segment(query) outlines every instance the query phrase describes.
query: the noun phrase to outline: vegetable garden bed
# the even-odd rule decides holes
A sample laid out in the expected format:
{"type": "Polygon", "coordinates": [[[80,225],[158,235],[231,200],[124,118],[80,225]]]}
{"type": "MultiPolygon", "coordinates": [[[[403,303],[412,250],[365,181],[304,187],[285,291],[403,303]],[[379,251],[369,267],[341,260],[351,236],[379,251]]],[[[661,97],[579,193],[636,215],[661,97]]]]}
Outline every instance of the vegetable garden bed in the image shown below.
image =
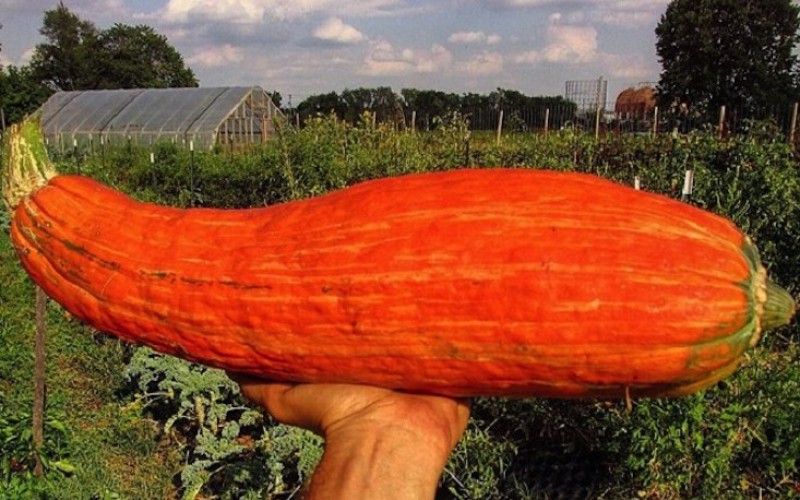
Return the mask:
{"type": "MultiPolygon", "coordinates": [[[[432,132],[412,134],[365,123],[354,128],[332,119],[319,119],[298,133],[287,133],[275,144],[244,154],[212,153],[192,156],[170,145],[159,145],[154,151],[124,148],[93,157],[72,156],[59,159],[60,169],[92,176],[140,199],[181,206],[247,207],[307,197],[372,178],[465,166],[519,165],[592,173],[631,185],[637,176],[644,189],[679,198],[686,170],[695,173],[691,203],[730,217],[756,239],[771,274],[796,297],[800,286],[800,169],[794,150],[767,126],[753,127],[750,134],[719,141],[713,132],[676,137],[606,137],[602,141],[568,130],[547,136],[510,135],[500,144],[475,140],[457,120],[432,132]]],[[[441,498],[541,498],[556,491],[537,478],[558,476],[566,464],[585,464],[588,456],[596,467],[589,497],[799,497],[800,422],[800,335],[796,322],[768,336],[734,377],[700,394],[677,400],[640,400],[627,412],[624,401],[476,400],[470,428],[452,458],[439,489],[441,498]]],[[[145,497],[217,495],[223,498],[290,497],[313,468],[321,448],[317,437],[277,425],[245,406],[234,387],[220,373],[140,350],[131,353],[107,340],[88,342],[82,326],[50,305],[51,320],[48,413],[64,430],[48,430],[50,466],[43,481],[30,478],[25,442],[2,446],[6,491],[44,491],[48,497],[127,497],[138,487],[145,497]]],[[[5,437],[21,427],[31,395],[26,388],[32,345],[32,289],[22,277],[3,233],[2,350],[0,354],[0,389],[5,393],[0,422],[5,437]]]]}

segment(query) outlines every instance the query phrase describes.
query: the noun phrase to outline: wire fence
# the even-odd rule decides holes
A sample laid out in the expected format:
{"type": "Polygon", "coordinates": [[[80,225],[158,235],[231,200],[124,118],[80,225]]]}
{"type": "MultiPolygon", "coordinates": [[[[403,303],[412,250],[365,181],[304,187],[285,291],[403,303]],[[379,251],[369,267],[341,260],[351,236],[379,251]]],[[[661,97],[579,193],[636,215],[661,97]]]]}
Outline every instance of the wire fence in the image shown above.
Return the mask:
{"type": "MultiPolygon", "coordinates": [[[[547,134],[551,131],[570,129],[582,131],[602,137],[612,134],[685,134],[695,130],[714,130],[721,138],[750,131],[754,123],[767,123],[784,134],[788,142],[795,143],[798,139],[798,103],[788,106],[776,106],[754,110],[747,110],[724,106],[707,112],[690,112],[684,109],[673,109],[663,110],[657,107],[639,110],[633,113],[624,113],[601,109],[594,111],[580,111],[570,103],[562,106],[521,107],[515,108],[487,107],[466,107],[442,113],[434,113],[424,110],[402,107],[392,112],[375,112],[373,118],[375,123],[391,123],[400,128],[418,131],[430,131],[455,116],[464,120],[471,131],[492,131],[498,134],[526,132],[547,134]]],[[[287,114],[290,124],[302,128],[311,115],[302,115],[288,109],[287,114]]]]}
{"type": "Polygon", "coordinates": [[[795,142],[797,138],[798,104],[786,107],[767,108],[754,111],[750,111],[722,106],[714,113],[694,114],[673,110],[663,112],[657,107],[638,114],[616,113],[600,109],[595,112],[580,112],[567,108],[532,108],[505,110],[499,109],[469,109],[464,116],[471,130],[492,130],[514,132],[536,132],[540,133],[567,128],[573,128],[600,136],[611,134],[633,134],[688,133],[694,130],[715,130],[720,137],[749,132],[754,123],[767,122],[784,133],[788,141],[795,142]]]}
{"type": "MultiPolygon", "coordinates": [[[[784,136],[787,142],[797,144],[800,139],[798,128],[798,104],[761,108],[754,111],[722,106],[712,112],[690,112],[684,109],[670,109],[663,111],[657,107],[638,110],[632,113],[622,113],[601,109],[594,111],[579,111],[573,103],[565,101],[565,105],[516,107],[465,107],[438,113],[401,106],[389,111],[374,111],[367,109],[353,117],[339,117],[345,121],[354,122],[365,113],[371,116],[373,124],[390,124],[398,130],[425,132],[434,130],[442,124],[455,119],[463,120],[470,131],[495,133],[498,140],[505,134],[526,133],[543,134],[566,129],[591,134],[598,138],[616,135],[633,134],[637,135],[684,134],[697,130],[712,131],[721,139],[738,134],[750,132],[756,124],[762,129],[767,125],[784,136]]],[[[101,140],[82,143],[74,139],[60,137],[48,146],[62,155],[81,152],[92,156],[105,154],[108,145],[101,140]]],[[[303,128],[313,114],[299,114],[296,109],[285,110],[285,121],[290,127],[303,128]]],[[[192,137],[176,137],[171,142],[181,149],[194,149],[192,137]]],[[[129,148],[131,143],[153,147],[156,143],[128,135],[125,143],[129,148]]],[[[221,136],[216,138],[215,146],[228,150],[228,145],[221,136]]]]}

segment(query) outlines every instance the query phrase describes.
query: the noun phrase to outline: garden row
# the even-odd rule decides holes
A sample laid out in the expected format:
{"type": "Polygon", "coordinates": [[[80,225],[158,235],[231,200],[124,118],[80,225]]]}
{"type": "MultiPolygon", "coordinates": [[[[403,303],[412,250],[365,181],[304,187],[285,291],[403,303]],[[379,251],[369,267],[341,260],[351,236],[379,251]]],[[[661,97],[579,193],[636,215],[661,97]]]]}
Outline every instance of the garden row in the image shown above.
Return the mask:
{"type": "MultiPolygon", "coordinates": [[[[745,133],[720,142],[715,130],[676,136],[611,136],[601,140],[571,129],[546,135],[507,134],[499,144],[493,136],[471,133],[464,122],[455,118],[426,133],[400,132],[367,119],[355,126],[330,118],[316,118],[298,132],[285,131],[267,146],[237,154],[227,152],[193,153],[167,143],[150,150],[124,146],[93,157],[70,155],[58,159],[62,171],[89,175],[143,200],[179,206],[252,207],[312,196],[372,178],[461,167],[519,166],[594,173],[632,186],[637,178],[642,188],[679,198],[688,169],[693,173],[694,187],[689,202],[730,217],[756,240],[775,280],[796,295],[800,289],[800,164],[782,134],[767,124],[755,124],[745,133]]],[[[31,489],[53,498],[125,495],[144,483],[167,485],[143,495],[161,499],[166,491],[189,498],[217,495],[221,498],[287,498],[297,491],[321,454],[321,441],[311,434],[276,424],[243,402],[236,386],[221,373],[138,348],[124,348],[67,318],[51,303],[50,322],[56,325],[49,363],[51,392],[48,414],[56,425],[48,428],[48,475],[39,482],[29,477],[30,445],[16,433],[26,425],[25,408],[31,397],[16,380],[27,381],[30,366],[32,290],[13,261],[6,232],[2,233],[3,306],[0,322],[0,391],[8,401],[0,404],[0,427],[5,485],[31,489]],[[142,467],[112,466],[105,475],[87,472],[93,459],[111,452],[142,467]],[[89,390],[97,392],[94,410],[76,411],[68,399],[89,390]],[[144,457],[160,457],[161,473],[155,472],[144,457]],[[101,428],[96,438],[83,441],[86,428],[101,428]],[[78,384],[76,374],[85,365],[91,367],[78,384]],[[118,475],[111,489],[100,481],[118,475]],[[98,447],[95,454],[80,447],[98,447]]],[[[701,394],[677,400],[640,400],[627,412],[623,401],[475,400],[471,422],[441,481],[440,498],[530,498],[578,494],[612,497],[800,497],[800,362],[800,334],[796,322],[765,339],[734,377],[701,394]]]]}

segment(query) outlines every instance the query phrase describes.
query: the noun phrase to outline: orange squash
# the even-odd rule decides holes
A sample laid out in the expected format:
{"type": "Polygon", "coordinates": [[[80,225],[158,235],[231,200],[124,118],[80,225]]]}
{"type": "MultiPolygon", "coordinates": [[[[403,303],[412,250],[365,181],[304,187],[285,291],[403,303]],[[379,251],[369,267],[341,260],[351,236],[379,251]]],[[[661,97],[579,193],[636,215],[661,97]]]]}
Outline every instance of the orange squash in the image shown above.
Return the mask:
{"type": "Polygon", "coordinates": [[[199,363],[280,381],[354,383],[453,396],[497,395],[563,397],[676,396],[702,389],[730,374],[764,330],[788,322],[796,308],[790,295],[768,281],[754,245],[728,220],[686,204],[587,175],[520,169],[472,169],[380,179],[311,199],[250,210],[178,209],[137,202],[86,177],[54,175],[34,123],[12,132],[7,161],[8,204],[16,206],[10,231],[21,262],[34,281],[71,313],[100,330],[199,363]]]}

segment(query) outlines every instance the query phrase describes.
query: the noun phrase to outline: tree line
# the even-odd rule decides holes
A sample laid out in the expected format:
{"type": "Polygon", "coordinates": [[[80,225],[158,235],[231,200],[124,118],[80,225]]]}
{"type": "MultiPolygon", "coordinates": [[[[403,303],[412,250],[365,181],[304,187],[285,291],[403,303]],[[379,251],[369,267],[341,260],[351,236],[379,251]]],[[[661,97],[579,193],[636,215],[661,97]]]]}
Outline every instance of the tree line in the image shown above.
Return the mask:
{"type": "Polygon", "coordinates": [[[435,128],[439,120],[458,114],[481,128],[496,126],[498,116],[501,111],[520,128],[540,128],[546,119],[545,114],[548,109],[559,110],[558,115],[554,114],[552,125],[558,127],[563,125],[564,117],[574,117],[578,105],[560,96],[528,96],[518,91],[499,88],[487,94],[469,93],[460,94],[435,90],[404,88],[398,94],[389,87],[361,88],[312,95],[303,101],[293,111],[301,125],[310,118],[322,114],[331,114],[349,123],[355,123],[362,119],[365,112],[369,112],[376,121],[400,123],[406,127],[427,130],[435,128]],[[492,114],[491,118],[478,122],[478,112],[492,114]]]}

